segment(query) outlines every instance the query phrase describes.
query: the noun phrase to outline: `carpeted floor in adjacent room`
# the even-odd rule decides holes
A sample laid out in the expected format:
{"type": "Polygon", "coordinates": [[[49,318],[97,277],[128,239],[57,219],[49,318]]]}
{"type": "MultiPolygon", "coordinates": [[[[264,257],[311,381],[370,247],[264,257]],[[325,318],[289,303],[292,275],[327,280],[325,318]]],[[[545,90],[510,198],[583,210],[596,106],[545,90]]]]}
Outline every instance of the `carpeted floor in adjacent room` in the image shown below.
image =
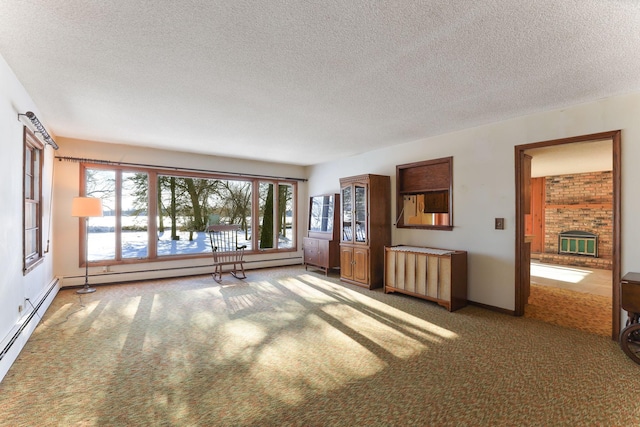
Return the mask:
{"type": "Polygon", "coordinates": [[[604,336],[611,337],[612,331],[612,298],[608,297],[546,286],[541,286],[532,284],[530,296],[525,309],[525,317],[539,320],[553,324],[576,329],[604,336]]]}
{"type": "Polygon", "coordinates": [[[411,297],[358,288],[298,267],[249,271],[245,282],[225,274],[222,286],[206,276],[101,286],[96,293],[79,297],[73,290],[62,290],[0,386],[0,426],[518,426],[637,425],[640,412],[636,390],[640,389],[640,367],[627,358],[611,338],[522,317],[518,318],[472,306],[450,313],[435,304],[411,297]]]}

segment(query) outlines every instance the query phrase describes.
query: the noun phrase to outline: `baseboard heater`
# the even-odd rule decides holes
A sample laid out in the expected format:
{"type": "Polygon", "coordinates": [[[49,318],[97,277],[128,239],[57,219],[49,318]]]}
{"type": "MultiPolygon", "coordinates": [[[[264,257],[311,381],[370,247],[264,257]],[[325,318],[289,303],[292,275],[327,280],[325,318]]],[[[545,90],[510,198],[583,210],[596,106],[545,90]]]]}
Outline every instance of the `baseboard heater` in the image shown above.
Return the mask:
{"type": "MultiPolygon", "coordinates": [[[[185,275],[187,270],[199,269],[211,267],[213,270],[213,265],[208,264],[206,265],[186,266],[180,267],[172,267],[155,269],[137,270],[131,271],[111,272],[89,275],[90,278],[96,278],[110,276],[127,275],[131,274],[154,273],[159,272],[180,271],[185,270],[185,275]]],[[[280,258],[275,259],[259,260],[253,260],[245,261],[245,266],[248,264],[267,263],[287,261],[297,260],[301,263],[303,262],[303,258],[299,256],[294,257],[280,258]]],[[[62,285],[61,289],[74,288],[81,285],[62,285]]],[[[80,276],[64,276],[63,279],[78,278],[84,278],[84,275],[80,276]]],[[[138,279],[132,279],[133,282],[138,279]]],[[[108,284],[106,282],[99,284],[108,284]]],[[[197,273],[198,275],[203,273],[197,273]]]]}
{"type": "Polygon", "coordinates": [[[17,340],[27,326],[29,326],[34,317],[38,315],[38,319],[41,317],[37,314],[42,305],[47,299],[49,295],[57,285],[60,279],[56,279],[47,291],[46,293],[37,304],[32,312],[28,316],[27,318],[15,333],[4,348],[0,353],[0,362],[4,357],[10,350],[13,345],[17,340]]]}

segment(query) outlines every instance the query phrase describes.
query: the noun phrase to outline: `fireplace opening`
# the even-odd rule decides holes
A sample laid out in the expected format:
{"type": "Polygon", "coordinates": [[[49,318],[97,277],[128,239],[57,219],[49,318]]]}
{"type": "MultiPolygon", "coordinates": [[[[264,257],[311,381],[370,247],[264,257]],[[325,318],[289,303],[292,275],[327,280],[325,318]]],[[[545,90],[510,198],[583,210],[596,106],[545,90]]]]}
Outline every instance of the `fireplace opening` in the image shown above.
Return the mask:
{"type": "Polygon", "coordinates": [[[596,234],[584,231],[576,230],[572,230],[559,233],[558,240],[558,254],[582,255],[596,257],[598,256],[597,245],[598,247],[598,238],[596,234]]]}

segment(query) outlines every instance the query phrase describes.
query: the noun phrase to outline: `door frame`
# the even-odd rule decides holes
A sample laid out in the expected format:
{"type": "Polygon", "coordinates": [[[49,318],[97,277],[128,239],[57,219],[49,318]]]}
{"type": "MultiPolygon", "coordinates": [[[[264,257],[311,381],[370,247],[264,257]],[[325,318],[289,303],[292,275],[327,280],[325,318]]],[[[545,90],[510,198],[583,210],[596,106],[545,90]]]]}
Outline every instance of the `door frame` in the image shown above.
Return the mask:
{"type": "Polygon", "coordinates": [[[519,316],[524,315],[524,309],[527,301],[525,280],[522,275],[523,268],[521,256],[525,246],[524,193],[525,181],[522,158],[526,150],[537,148],[573,143],[607,139],[611,139],[613,156],[612,162],[613,194],[613,209],[612,298],[612,339],[617,341],[620,332],[621,322],[620,292],[618,284],[621,277],[621,146],[621,130],[606,132],[539,142],[515,146],[515,188],[516,192],[515,261],[515,306],[514,315],[519,316]]]}

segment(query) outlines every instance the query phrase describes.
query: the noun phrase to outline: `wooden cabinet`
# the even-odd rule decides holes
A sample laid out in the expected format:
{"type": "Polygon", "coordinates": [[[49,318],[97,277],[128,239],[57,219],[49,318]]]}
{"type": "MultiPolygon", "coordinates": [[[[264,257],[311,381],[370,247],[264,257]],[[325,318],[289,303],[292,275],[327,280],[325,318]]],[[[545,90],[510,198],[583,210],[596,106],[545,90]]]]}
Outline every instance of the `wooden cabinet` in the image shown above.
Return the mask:
{"type": "Polygon", "coordinates": [[[340,250],[341,278],[342,280],[364,286],[368,286],[369,280],[369,248],[347,245],[341,245],[340,250]]]}
{"type": "Polygon", "coordinates": [[[336,240],[331,240],[309,237],[304,237],[303,241],[304,261],[306,269],[310,265],[323,270],[327,276],[329,269],[337,268],[340,266],[339,251],[339,242],[336,240]]]}
{"type": "Polygon", "coordinates": [[[451,312],[467,305],[467,252],[408,246],[394,246],[385,248],[385,293],[398,292],[436,302],[451,312]]]}
{"type": "Polygon", "coordinates": [[[329,269],[340,268],[338,214],[338,207],[340,198],[338,194],[324,194],[310,197],[308,237],[303,238],[303,245],[304,263],[306,268],[310,265],[323,270],[327,276],[329,269]]]}
{"type": "Polygon", "coordinates": [[[368,174],[344,178],[340,179],[341,191],[340,227],[341,233],[340,240],[340,260],[341,280],[371,289],[382,287],[383,283],[384,263],[384,247],[391,243],[391,235],[390,176],[385,176],[368,174]]]}

